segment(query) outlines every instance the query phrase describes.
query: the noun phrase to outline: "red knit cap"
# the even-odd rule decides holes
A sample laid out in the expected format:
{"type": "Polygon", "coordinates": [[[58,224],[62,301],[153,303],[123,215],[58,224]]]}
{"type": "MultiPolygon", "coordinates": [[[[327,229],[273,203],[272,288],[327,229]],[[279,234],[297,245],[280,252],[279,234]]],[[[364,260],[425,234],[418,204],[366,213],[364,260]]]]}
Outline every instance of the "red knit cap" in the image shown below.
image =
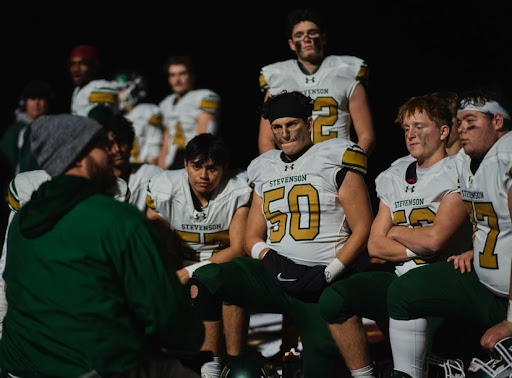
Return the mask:
{"type": "Polygon", "coordinates": [[[98,61],[98,57],[96,49],[92,46],[88,45],[81,45],[74,47],[71,51],[70,55],[70,59],[76,58],[80,58],[95,62],[96,62],[98,61]]]}

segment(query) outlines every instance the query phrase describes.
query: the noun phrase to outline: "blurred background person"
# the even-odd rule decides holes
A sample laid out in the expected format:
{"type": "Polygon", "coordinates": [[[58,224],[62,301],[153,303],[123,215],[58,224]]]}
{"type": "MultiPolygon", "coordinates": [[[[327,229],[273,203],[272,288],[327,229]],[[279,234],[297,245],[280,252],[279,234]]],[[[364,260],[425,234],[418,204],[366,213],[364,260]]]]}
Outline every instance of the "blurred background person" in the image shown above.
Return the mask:
{"type": "Polygon", "coordinates": [[[71,50],[69,58],[69,72],[74,88],[71,99],[71,113],[77,115],[88,116],[89,111],[99,104],[101,104],[112,107],[114,111],[118,111],[118,95],[116,86],[111,81],[100,78],[100,62],[98,53],[96,48],[90,45],[78,45],[71,50]]]}
{"type": "Polygon", "coordinates": [[[195,89],[196,76],[191,56],[170,56],[165,63],[165,71],[168,76],[168,83],[173,93],[164,98],[159,104],[165,128],[162,149],[159,160],[159,166],[164,169],[183,169],[183,157],[186,144],[196,135],[207,132],[217,135],[218,131],[221,102],[220,96],[215,92],[209,89],[195,89]]]}
{"type": "Polygon", "coordinates": [[[142,101],[147,98],[148,94],[147,82],[144,76],[132,69],[125,69],[117,72],[114,76],[114,81],[118,90],[119,110],[126,118],[132,122],[135,133],[135,136],[131,152],[130,161],[134,163],[146,163],[158,164],[158,158],[161,150],[163,139],[163,129],[162,116],[158,105],[142,101]]]}

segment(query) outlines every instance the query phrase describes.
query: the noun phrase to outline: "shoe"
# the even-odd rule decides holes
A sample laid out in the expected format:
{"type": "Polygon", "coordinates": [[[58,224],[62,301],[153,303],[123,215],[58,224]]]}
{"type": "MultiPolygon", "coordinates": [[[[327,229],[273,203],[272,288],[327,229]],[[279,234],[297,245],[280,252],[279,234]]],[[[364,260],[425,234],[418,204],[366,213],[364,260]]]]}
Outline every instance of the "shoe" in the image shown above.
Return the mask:
{"type": "Polygon", "coordinates": [[[221,377],[230,378],[244,377],[245,378],[258,378],[262,377],[269,378],[281,378],[278,372],[274,367],[269,360],[256,351],[249,351],[235,357],[231,357],[229,360],[227,360],[223,370],[222,369],[221,377]]]}
{"type": "Polygon", "coordinates": [[[201,378],[220,378],[221,376],[222,368],[221,364],[220,359],[219,357],[213,357],[213,361],[207,362],[201,366],[201,378]]]}
{"type": "Polygon", "coordinates": [[[467,377],[472,378],[508,378],[512,376],[512,336],[499,341],[495,346],[491,354],[491,358],[487,361],[483,361],[477,358],[473,358],[467,372],[467,377]]]}
{"type": "Polygon", "coordinates": [[[463,362],[459,359],[447,359],[441,358],[437,356],[432,353],[429,353],[426,358],[425,369],[425,376],[429,377],[446,378],[465,378],[465,370],[463,362]]]}
{"type": "Polygon", "coordinates": [[[404,372],[398,370],[394,370],[394,368],[391,372],[390,377],[393,378],[413,378],[410,375],[404,372]]]}

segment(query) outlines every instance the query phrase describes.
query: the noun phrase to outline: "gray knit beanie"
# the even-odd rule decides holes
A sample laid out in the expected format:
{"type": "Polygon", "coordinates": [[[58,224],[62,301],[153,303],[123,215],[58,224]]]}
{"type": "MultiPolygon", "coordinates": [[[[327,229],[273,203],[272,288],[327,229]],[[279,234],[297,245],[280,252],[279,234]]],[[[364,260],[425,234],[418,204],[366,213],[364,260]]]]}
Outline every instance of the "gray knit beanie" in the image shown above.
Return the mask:
{"type": "Polygon", "coordinates": [[[84,150],[84,149],[98,132],[102,130],[102,126],[96,121],[86,117],[68,114],[60,114],[58,115],[43,115],[36,119],[31,125],[31,146],[32,152],[41,168],[48,172],[52,177],[62,174],[71,166],[84,150]]]}

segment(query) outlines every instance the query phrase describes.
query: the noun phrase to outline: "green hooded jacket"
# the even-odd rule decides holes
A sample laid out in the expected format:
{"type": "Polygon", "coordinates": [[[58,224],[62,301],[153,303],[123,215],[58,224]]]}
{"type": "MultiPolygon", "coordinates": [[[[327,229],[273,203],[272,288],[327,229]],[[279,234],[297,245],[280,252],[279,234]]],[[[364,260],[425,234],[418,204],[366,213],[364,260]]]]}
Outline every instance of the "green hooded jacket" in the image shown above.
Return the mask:
{"type": "Polygon", "coordinates": [[[93,370],[102,375],[123,372],[138,366],[163,347],[175,350],[198,351],[204,339],[204,329],[197,313],[192,307],[188,293],[178,279],[172,266],[161,256],[161,245],[152,225],[134,205],[119,202],[104,194],[100,194],[91,181],[80,177],[64,175],[42,184],[32,198],[14,217],[8,232],[8,252],[4,278],[8,286],[7,293],[8,311],[4,321],[2,338],[0,342],[0,367],[18,376],[76,377],[93,370]]]}

